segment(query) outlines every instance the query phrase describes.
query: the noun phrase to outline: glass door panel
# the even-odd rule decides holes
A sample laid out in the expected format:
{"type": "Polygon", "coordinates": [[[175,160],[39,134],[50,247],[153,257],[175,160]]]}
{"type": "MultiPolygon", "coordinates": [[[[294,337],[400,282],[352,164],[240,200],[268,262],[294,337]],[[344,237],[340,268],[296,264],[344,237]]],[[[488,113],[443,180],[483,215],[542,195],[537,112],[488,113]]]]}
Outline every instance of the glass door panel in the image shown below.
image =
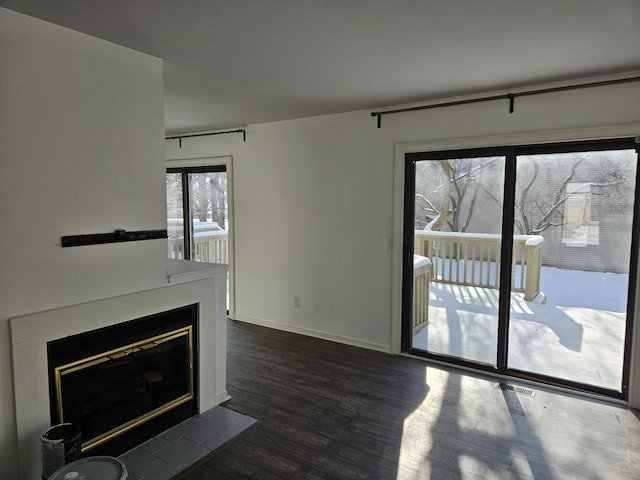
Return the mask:
{"type": "Polygon", "coordinates": [[[415,165],[415,198],[412,321],[411,347],[426,352],[494,366],[497,360],[501,243],[505,162],[505,156],[472,157],[417,161],[415,165]]]}
{"type": "Polygon", "coordinates": [[[517,156],[514,222],[513,264],[509,329],[508,368],[617,391],[622,389],[631,248],[637,155],[634,150],[603,151],[524,155],[517,156]]]}
{"type": "Polygon", "coordinates": [[[196,261],[223,264],[228,264],[228,211],[227,188],[227,176],[225,171],[216,171],[212,172],[189,173],[188,178],[190,189],[190,201],[192,241],[192,260],[196,261]]]}
{"type": "Polygon", "coordinates": [[[166,180],[167,210],[168,246],[168,257],[175,259],[185,259],[184,238],[185,240],[184,225],[183,198],[182,178],[180,173],[166,173],[166,180]]]}

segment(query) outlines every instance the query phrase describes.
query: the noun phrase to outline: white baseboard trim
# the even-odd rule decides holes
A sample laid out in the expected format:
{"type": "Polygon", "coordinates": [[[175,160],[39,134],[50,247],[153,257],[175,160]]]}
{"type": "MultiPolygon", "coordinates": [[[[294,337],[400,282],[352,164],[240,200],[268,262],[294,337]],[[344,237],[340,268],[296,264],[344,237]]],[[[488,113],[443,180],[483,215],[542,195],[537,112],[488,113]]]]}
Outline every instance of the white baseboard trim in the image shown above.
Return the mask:
{"type": "Polygon", "coordinates": [[[391,348],[390,346],[337,335],[315,330],[272,321],[239,315],[235,315],[233,318],[228,317],[234,320],[274,329],[303,335],[344,344],[352,346],[359,347],[386,353],[391,353],[391,348]]]}
{"type": "Polygon", "coordinates": [[[216,402],[216,406],[231,399],[231,397],[226,390],[222,393],[219,393],[216,397],[215,404],[216,402]]]}

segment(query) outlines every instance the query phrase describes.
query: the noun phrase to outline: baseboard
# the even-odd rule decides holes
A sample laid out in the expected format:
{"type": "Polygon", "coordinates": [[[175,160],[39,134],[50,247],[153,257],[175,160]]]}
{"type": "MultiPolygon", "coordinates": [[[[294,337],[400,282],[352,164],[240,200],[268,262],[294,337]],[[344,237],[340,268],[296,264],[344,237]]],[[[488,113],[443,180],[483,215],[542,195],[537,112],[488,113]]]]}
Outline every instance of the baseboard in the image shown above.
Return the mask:
{"type": "Polygon", "coordinates": [[[303,335],[353,346],[386,353],[391,353],[391,347],[388,345],[384,345],[352,338],[332,334],[307,328],[299,327],[272,321],[239,315],[236,315],[230,319],[274,329],[303,335]]]}
{"type": "Polygon", "coordinates": [[[218,405],[231,399],[231,398],[227,391],[226,390],[222,393],[217,394],[215,400],[215,404],[218,405]]]}

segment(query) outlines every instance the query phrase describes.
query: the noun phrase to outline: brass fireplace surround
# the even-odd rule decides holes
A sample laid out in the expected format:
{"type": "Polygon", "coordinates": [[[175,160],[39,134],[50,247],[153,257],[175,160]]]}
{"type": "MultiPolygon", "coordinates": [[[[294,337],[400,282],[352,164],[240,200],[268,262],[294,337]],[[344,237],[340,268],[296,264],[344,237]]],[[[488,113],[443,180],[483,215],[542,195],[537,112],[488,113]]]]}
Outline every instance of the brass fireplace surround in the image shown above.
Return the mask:
{"type": "Polygon", "coordinates": [[[185,337],[187,342],[187,357],[186,361],[187,369],[188,391],[164,404],[140,416],[134,418],[93,438],[83,439],[81,448],[82,454],[86,452],[168,411],[193,399],[194,395],[193,362],[193,337],[192,326],[188,326],[146,339],[60,366],[54,369],[55,389],[59,422],[71,421],[74,419],[66,419],[63,408],[63,377],[72,373],[107,362],[119,359],[155,348],[167,342],[185,337]]]}

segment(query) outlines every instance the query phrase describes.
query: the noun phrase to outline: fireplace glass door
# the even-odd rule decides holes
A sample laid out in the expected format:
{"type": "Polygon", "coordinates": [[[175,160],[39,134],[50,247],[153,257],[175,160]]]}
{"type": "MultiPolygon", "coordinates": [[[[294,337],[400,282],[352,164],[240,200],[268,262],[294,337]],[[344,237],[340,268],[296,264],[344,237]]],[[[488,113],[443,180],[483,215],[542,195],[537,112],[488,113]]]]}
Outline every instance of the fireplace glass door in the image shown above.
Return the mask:
{"type": "Polygon", "coordinates": [[[82,445],[82,455],[119,455],[197,413],[198,373],[198,304],[186,306],[52,341],[47,344],[49,369],[49,388],[52,425],[63,423],[74,423],[80,426],[82,445]]]}
{"type": "Polygon", "coordinates": [[[82,448],[84,452],[168,410],[193,398],[193,386],[191,368],[193,362],[191,327],[187,327],[61,366],[55,369],[58,414],[60,423],[71,421],[80,425],[83,439],[82,448]]]}

